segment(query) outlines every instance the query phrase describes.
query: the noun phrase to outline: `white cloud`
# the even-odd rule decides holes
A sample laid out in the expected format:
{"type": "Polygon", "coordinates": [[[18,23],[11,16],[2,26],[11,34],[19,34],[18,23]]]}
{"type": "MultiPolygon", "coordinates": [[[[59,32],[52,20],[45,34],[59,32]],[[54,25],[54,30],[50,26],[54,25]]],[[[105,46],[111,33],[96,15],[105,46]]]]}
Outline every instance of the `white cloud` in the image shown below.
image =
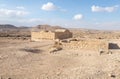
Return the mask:
{"type": "Polygon", "coordinates": [[[17,10],[8,9],[0,8],[0,16],[5,17],[18,16],[23,16],[28,14],[28,12],[27,11],[17,10]]]}
{"type": "Polygon", "coordinates": [[[83,15],[81,14],[76,14],[75,16],[74,14],[74,19],[77,20],[81,20],[83,17],[83,15]]]}
{"type": "Polygon", "coordinates": [[[92,12],[113,12],[120,6],[117,5],[109,7],[105,7],[97,6],[93,5],[91,8],[92,12]]]}
{"type": "Polygon", "coordinates": [[[56,7],[52,2],[47,2],[49,3],[43,4],[44,5],[40,8],[43,10],[48,11],[52,11],[57,9],[57,5],[56,7]]]}
{"type": "Polygon", "coordinates": [[[22,6],[18,6],[15,8],[24,10],[26,8],[22,6]]]}

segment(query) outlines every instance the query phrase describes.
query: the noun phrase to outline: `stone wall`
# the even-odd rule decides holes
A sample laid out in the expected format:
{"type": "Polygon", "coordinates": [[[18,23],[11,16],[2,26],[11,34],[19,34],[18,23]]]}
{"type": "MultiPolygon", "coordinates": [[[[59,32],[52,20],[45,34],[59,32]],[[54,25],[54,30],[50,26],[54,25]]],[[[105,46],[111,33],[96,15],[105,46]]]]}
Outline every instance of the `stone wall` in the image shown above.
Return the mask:
{"type": "Polygon", "coordinates": [[[72,49],[76,49],[89,50],[102,51],[108,51],[108,42],[104,40],[97,40],[87,39],[89,40],[86,39],[84,40],[75,41],[71,41],[68,43],[62,42],[63,48],[72,49]]]}
{"type": "Polygon", "coordinates": [[[55,38],[58,39],[64,39],[71,38],[72,37],[72,33],[70,32],[55,32],[55,38]]]}
{"type": "Polygon", "coordinates": [[[72,37],[72,33],[67,30],[63,29],[65,30],[62,30],[61,32],[57,32],[45,31],[35,32],[31,32],[31,40],[34,41],[38,41],[44,39],[51,40],[60,39],[64,39],[71,38],[72,37]],[[62,32],[62,31],[63,31],[64,32],[62,32]]]}
{"type": "Polygon", "coordinates": [[[50,40],[54,40],[55,38],[55,33],[51,32],[31,32],[31,40],[34,41],[38,41],[44,39],[50,40]]]}

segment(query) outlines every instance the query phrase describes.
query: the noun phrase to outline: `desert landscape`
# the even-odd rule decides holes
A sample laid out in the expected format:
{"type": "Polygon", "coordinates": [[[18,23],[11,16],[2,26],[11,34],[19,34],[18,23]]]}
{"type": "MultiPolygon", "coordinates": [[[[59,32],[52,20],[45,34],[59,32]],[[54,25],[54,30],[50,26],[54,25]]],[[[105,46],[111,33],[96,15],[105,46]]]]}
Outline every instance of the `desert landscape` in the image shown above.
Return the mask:
{"type": "Polygon", "coordinates": [[[0,79],[120,79],[120,17],[120,0],[0,0],[0,79]]]}
{"type": "Polygon", "coordinates": [[[106,31],[100,30],[82,29],[66,28],[74,35],[70,38],[64,39],[57,39],[53,40],[47,39],[39,39],[39,41],[35,41],[31,40],[31,32],[34,31],[48,30],[53,31],[56,29],[63,29],[62,27],[46,25],[39,25],[33,28],[28,27],[30,28],[24,27],[22,28],[16,27],[12,25],[5,25],[5,26],[0,28],[0,79],[120,79],[120,40],[120,31],[106,31]],[[4,27],[6,26],[10,26],[8,27],[4,27]]]}

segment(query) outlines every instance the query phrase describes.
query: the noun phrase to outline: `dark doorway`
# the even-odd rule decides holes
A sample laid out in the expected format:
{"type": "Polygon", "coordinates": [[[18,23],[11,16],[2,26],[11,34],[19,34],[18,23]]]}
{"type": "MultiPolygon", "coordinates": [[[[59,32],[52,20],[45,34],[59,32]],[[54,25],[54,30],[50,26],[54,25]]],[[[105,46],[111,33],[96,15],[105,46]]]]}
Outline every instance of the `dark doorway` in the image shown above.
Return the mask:
{"type": "Polygon", "coordinates": [[[109,49],[120,49],[120,47],[115,43],[109,43],[109,49]]]}

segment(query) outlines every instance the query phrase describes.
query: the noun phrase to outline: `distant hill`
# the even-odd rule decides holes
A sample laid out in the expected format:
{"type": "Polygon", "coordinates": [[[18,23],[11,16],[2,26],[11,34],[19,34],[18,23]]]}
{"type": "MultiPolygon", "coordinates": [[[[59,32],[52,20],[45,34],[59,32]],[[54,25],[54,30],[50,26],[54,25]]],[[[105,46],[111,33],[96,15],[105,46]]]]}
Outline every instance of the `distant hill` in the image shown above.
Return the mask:
{"type": "Polygon", "coordinates": [[[9,24],[0,24],[0,29],[17,29],[17,27],[13,25],[9,24]]]}
{"type": "Polygon", "coordinates": [[[35,31],[46,30],[54,31],[56,29],[62,29],[63,27],[58,26],[44,25],[38,25],[34,27],[30,27],[22,26],[17,27],[17,26],[9,24],[0,24],[0,31],[4,32],[5,31],[31,31],[31,29],[35,31]]]}
{"type": "Polygon", "coordinates": [[[34,31],[47,30],[54,31],[56,29],[62,29],[64,27],[57,26],[45,25],[38,25],[34,27],[33,28],[34,31]]]}
{"type": "Polygon", "coordinates": [[[7,31],[30,31],[31,27],[21,26],[18,27],[14,25],[8,24],[0,24],[0,31],[4,31],[2,32],[7,31]]]}
{"type": "Polygon", "coordinates": [[[22,37],[26,37],[24,36],[30,37],[30,35],[31,27],[20,26],[18,27],[14,25],[8,24],[0,24],[0,37],[17,37],[21,36],[22,37]]]}

